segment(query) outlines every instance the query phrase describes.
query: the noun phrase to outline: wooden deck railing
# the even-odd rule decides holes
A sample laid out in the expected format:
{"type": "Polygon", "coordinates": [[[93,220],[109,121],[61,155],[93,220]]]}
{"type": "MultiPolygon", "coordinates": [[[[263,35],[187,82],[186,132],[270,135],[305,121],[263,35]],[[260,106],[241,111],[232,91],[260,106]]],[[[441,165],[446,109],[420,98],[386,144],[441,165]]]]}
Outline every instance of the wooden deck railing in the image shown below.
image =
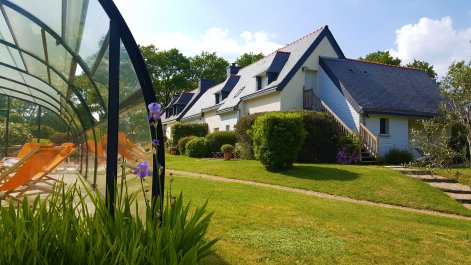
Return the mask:
{"type": "Polygon", "coordinates": [[[360,123],[360,142],[362,147],[369,151],[372,156],[377,160],[379,159],[379,138],[372,133],[367,127],[360,123]]]}
{"type": "Polygon", "coordinates": [[[331,116],[334,122],[337,126],[337,130],[339,134],[340,137],[346,136],[351,133],[353,133],[352,129],[349,128],[326,104],[321,100],[320,101],[321,105],[324,111],[325,112],[330,116],[331,116]]]}

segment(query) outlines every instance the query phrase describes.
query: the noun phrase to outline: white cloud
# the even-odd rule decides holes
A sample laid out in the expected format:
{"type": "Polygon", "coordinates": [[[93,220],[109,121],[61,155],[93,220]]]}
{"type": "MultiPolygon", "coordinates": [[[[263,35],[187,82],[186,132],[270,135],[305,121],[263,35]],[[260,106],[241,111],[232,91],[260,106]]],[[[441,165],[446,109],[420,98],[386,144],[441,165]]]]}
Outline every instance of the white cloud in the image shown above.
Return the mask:
{"type": "Polygon", "coordinates": [[[445,17],[440,20],[435,20],[423,17],[417,24],[406,24],[396,31],[396,48],[389,51],[393,56],[398,57],[402,60],[404,64],[413,61],[414,59],[427,61],[434,66],[434,68],[440,77],[445,75],[449,66],[453,61],[462,60],[468,61],[471,60],[471,27],[466,29],[454,29],[452,25],[452,19],[449,17],[445,17]]]}
{"type": "Polygon", "coordinates": [[[282,46],[270,40],[275,36],[262,32],[253,32],[245,31],[240,34],[238,39],[229,37],[229,30],[216,27],[212,27],[199,37],[193,37],[180,32],[168,32],[159,34],[155,39],[154,44],[156,47],[162,50],[167,50],[173,48],[178,48],[184,55],[191,56],[201,53],[202,51],[215,52],[230,62],[232,62],[242,54],[248,52],[269,54],[282,46]]]}

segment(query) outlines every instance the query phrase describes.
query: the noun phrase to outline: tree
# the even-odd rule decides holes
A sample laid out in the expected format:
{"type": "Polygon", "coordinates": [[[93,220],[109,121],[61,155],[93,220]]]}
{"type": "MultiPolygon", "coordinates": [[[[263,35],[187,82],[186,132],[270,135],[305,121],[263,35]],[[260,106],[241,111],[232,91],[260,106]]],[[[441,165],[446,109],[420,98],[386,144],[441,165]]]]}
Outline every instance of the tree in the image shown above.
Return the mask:
{"type": "Polygon", "coordinates": [[[201,78],[212,80],[218,83],[223,82],[226,78],[226,68],[230,65],[224,58],[217,56],[215,52],[211,53],[202,51],[204,52],[191,58],[190,60],[192,76],[192,81],[197,82],[201,78]]]}
{"type": "Polygon", "coordinates": [[[176,48],[166,51],[160,51],[153,45],[149,45],[147,46],[140,46],[140,49],[146,63],[153,83],[154,89],[161,104],[165,106],[169,103],[174,95],[185,91],[191,88],[192,83],[190,79],[191,75],[190,60],[185,56],[176,48]]]}
{"type": "Polygon", "coordinates": [[[235,63],[241,68],[253,63],[265,57],[262,53],[255,54],[251,52],[249,53],[245,53],[236,59],[235,63]]]}
{"type": "Polygon", "coordinates": [[[428,76],[435,80],[437,79],[437,74],[433,68],[434,67],[427,62],[413,59],[415,60],[405,66],[410,67],[424,70],[428,76]]]}
{"type": "MultiPolygon", "coordinates": [[[[440,85],[441,87],[441,93],[444,98],[444,102],[443,107],[447,120],[452,124],[456,122],[462,126],[465,132],[468,145],[471,145],[471,61],[466,64],[463,60],[458,62],[454,62],[449,68],[447,75],[442,80],[440,85]]],[[[467,150],[471,155],[471,150],[467,150]]]]}
{"type": "Polygon", "coordinates": [[[390,55],[389,51],[378,51],[376,52],[370,53],[365,56],[365,58],[359,57],[361,58],[358,59],[367,61],[380,63],[399,66],[401,64],[401,60],[397,57],[395,58],[390,55]]]}

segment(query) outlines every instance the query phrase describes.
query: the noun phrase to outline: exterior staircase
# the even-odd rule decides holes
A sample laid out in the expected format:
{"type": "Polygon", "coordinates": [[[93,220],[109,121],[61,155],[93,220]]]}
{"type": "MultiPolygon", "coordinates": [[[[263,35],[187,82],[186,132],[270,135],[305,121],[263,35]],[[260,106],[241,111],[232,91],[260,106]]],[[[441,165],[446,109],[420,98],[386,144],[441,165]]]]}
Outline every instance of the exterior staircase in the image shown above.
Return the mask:
{"type": "Polygon", "coordinates": [[[361,149],[360,152],[360,158],[361,164],[374,164],[378,163],[379,159],[379,138],[372,133],[367,127],[360,123],[359,132],[356,132],[351,129],[336,115],[334,111],[327,106],[324,102],[313,93],[313,89],[303,89],[303,108],[306,109],[313,110],[322,111],[328,114],[332,119],[336,125],[337,133],[340,138],[349,134],[354,134],[358,135],[360,142],[361,149]]]}

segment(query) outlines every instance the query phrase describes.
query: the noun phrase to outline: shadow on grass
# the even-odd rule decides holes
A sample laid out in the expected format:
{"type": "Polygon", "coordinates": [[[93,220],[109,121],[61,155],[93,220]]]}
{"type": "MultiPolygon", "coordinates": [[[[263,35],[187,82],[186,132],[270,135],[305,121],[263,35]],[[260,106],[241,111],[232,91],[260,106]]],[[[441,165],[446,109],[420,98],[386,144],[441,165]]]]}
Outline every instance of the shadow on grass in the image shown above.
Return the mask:
{"type": "Polygon", "coordinates": [[[230,263],[223,258],[217,254],[213,252],[208,256],[203,259],[202,259],[200,264],[211,265],[229,265],[230,263]]]}
{"type": "Polygon", "coordinates": [[[357,173],[342,169],[331,167],[320,167],[313,164],[296,164],[290,169],[278,172],[283,175],[297,178],[324,181],[336,180],[337,181],[349,181],[357,179],[360,175],[357,173]]]}

